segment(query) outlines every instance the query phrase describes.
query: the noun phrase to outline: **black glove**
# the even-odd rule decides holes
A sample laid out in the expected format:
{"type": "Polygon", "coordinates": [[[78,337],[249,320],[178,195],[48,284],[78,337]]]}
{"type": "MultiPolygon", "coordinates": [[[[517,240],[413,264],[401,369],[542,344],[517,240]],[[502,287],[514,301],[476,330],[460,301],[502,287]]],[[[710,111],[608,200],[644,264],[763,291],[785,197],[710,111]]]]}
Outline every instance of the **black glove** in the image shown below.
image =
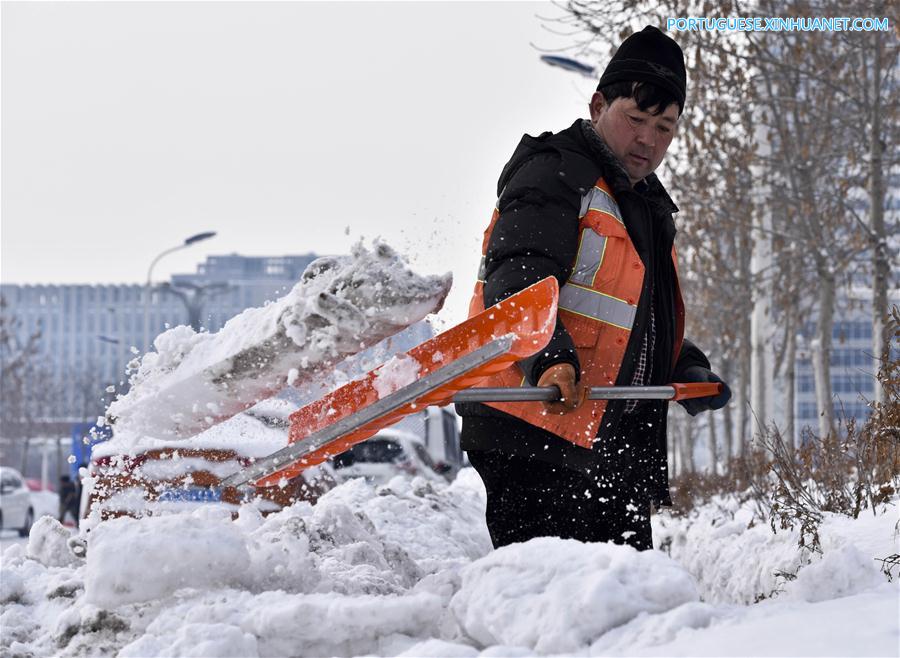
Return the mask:
{"type": "Polygon", "coordinates": [[[726,405],[732,396],[729,386],[718,376],[708,369],[700,366],[691,366],[684,370],[681,377],[682,383],[706,383],[711,382],[723,384],[722,392],[715,396],[688,399],[679,401],[689,415],[694,416],[703,411],[720,409],[726,405]]]}

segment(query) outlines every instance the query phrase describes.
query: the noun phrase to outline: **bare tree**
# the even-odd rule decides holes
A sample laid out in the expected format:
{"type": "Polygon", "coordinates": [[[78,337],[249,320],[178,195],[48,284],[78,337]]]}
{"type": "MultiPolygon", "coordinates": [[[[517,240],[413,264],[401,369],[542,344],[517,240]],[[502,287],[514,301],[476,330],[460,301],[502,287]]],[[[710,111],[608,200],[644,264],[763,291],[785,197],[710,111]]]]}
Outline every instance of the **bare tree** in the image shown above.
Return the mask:
{"type": "Polygon", "coordinates": [[[1,433],[5,438],[20,439],[33,435],[42,429],[48,414],[49,404],[53,397],[54,388],[49,370],[41,364],[40,349],[42,333],[40,328],[28,329],[24,328],[20,319],[12,314],[6,301],[0,296],[0,398],[2,402],[0,416],[1,433]]]}
{"type": "Polygon", "coordinates": [[[5,299],[0,296],[0,435],[8,444],[4,448],[4,458],[8,461],[24,465],[30,439],[47,433],[56,428],[50,417],[58,391],[50,371],[42,362],[40,352],[42,334],[40,328],[31,329],[23,327],[20,318],[13,315],[5,299]]]}
{"type": "Polygon", "coordinates": [[[718,466],[720,462],[720,458],[718,449],[717,430],[717,424],[716,419],[712,414],[707,414],[708,436],[708,445],[710,464],[710,473],[714,475],[718,474],[718,466]]]}
{"type": "MultiPolygon", "coordinates": [[[[848,71],[834,91],[842,100],[846,109],[838,118],[844,127],[863,148],[851,153],[850,163],[858,170],[857,186],[865,191],[867,216],[855,218],[868,239],[872,287],[872,354],[882,365],[888,361],[890,346],[890,332],[885,320],[888,316],[888,289],[892,287],[889,236],[897,232],[897,217],[893,216],[893,225],[889,227],[884,214],[889,202],[889,192],[884,173],[890,172],[900,164],[897,146],[900,135],[900,86],[897,79],[900,44],[895,32],[848,32],[836,34],[837,47],[848,54],[848,71]]],[[[853,0],[851,6],[854,12],[848,15],[887,17],[895,27],[900,16],[897,4],[880,0],[864,2],[853,0]]],[[[876,383],[876,402],[885,402],[883,383],[876,383]]],[[[842,7],[845,11],[849,8],[843,3],[842,7]]]]}
{"type": "MultiPolygon", "coordinates": [[[[783,181],[786,216],[798,233],[801,250],[794,250],[793,264],[804,270],[799,278],[815,277],[817,328],[812,346],[817,404],[820,418],[819,433],[823,436],[834,429],[830,370],[833,317],[838,286],[851,282],[859,259],[868,249],[873,263],[873,353],[886,357],[885,331],[882,320],[886,312],[889,265],[886,254],[884,169],[896,162],[895,148],[892,162],[883,156],[885,143],[896,144],[896,121],[900,92],[892,77],[897,67],[897,42],[895,36],[885,32],[849,32],[778,33],[771,35],[747,34],[746,39],[767,93],[761,97],[771,112],[778,150],[772,167],[783,181]],[[857,216],[855,189],[868,191],[868,222],[857,216]],[[883,125],[884,117],[891,117],[890,129],[883,125]]],[[[811,10],[823,15],[847,15],[847,3],[823,2],[811,10]]],[[[794,14],[809,15],[811,4],[796,2],[790,4],[794,14]]],[[[872,4],[856,2],[857,15],[871,15],[872,4]]],[[[765,11],[784,11],[784,3],[761,2],[765,11]]],[[[879,12],[887,11],[886,3],[880,3],[879,12]]]]}
{"type": "Polygon", "coordinates": [[[88,362],[84,368],[71,375],[71,387],[75,397],[73,409],[77,409],[80,418],[84,421],[94,421],[99,417],[104,415],[106,410],[106,388],[113,384],[104,378],[102,366],[96,359],[88,362]]]}

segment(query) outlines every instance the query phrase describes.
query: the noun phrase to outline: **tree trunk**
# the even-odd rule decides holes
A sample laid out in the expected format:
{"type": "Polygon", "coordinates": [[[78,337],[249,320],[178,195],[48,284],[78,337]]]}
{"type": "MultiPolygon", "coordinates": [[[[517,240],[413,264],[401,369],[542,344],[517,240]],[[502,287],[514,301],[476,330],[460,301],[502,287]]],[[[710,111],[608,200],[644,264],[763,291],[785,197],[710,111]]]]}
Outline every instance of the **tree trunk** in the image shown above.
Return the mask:
{"type": "Polygon", "coordinates": [[[718,472],[719,454],[717,440],[716,419],[713,414],[709,414],[708,418],[709,441],[710,473],[715,476],[718,472]]]}
{"type": "MultiPolygon", "coordinates": [[[[754,303],[751,318],[751,371],[750,375],[751,397],[750,404],[752,416],[750,434],[764,433],[766,428],[773,420],[773,367],[774,361],[773,350],[771,288],[771,283],[756,282],[754,293],[754,303]]],[[[771,253],[759,258],[754,254],[754,261],[757,267],[762,267],[763,278],[771,277],[771,253]]],[[[766,250],[759,244],[765,241],[757,240],[754,249],[766,250]]]]}
{"type": "MultiPolygon", "coordinates": [[[[724,414],[723,418],[724,422],[723,451],[724,473],[728,476],[733,455],[734,433],[732,411],[733,402],[725,406],[723,410],[724,414]]],[[[732,373],[731,362],[727,362],[723,372],[723,376],[726,382],[733,382],[732,373]]]]}
{"type": "MultiPolygon", "coordinates": [[[[740,326],[737,333],[738,343],[737,349],[738,359],[738,384],[735,396],[736,414],[736,424],[734,429],[733,456],[738,457],[744,453],[748,440],[749,401],[748,397],[750,385],[752,358],[752,330],[750,318],[752,307],[749,299],[743,305],[744,312],[739,320],[740,326]]],[[[752,237],[750,229],[745,228],[739,237],[740,253],[739,267],[740,279],[748,291],[752,289],[753,282],[751,272],[752,237]]]]}
{"type": "Polygon", "coordinates": [[[683,440],[682,446],[683,450],[683,469],[685,474],[691,474],[695,472],[695,467],[693,455],[694,443],[694,438],[693,423],[691,419],[686,419],[682,426],[683,440]]]}
{"type": "MultiPolygon", "coordinates": [[[[890,272],[884,212],[885,194],[882,131],[882,108],[880,90],[882,82],[883,53],[884,45],[882,36],[878,33],[873,33],[874,45],[874,60],[872,66],[872,82],[873,86],[871,120],[869,178],[869,208],[870,238],[872,245],[873,271],[872,294],[872,353],[876,361],[876,368],[888,360],[890,343],[886,318],[888,310],[888,298],[887,291],[890,272]]],[[[875,387],[875,401],[884,403],[885,398],[884,387],[876,380],[875,387]]]]}
{"type": "Polygon", "coordinates": [[[784,435],[789,451],[793,454],[798,442],[795,435],[796,377],[797,324],[797,312],[796,305],[789,303],[786,310],[785,319],[787,327],[786,333],[785,364],[784,386],[786,395],[785,410],[785,426],[784,435]]]}
{"type": "Polygon", "coordinates": [[[723,460],[725,467],[724,471],[727,476],[729,473],[730,466],[733,456],[733,421],[731,405],[725,406],[724,413],[723,460]]]}
{"type": "Polygon", "coordinates": [[[835,275],[825,267],[820,267],[819,272],[819,304],[816,334],[812,352],[816,399],[819,418],[819,436],[823,438],[829,435],[834,429],[833,399],[830,372],[830,360],[832,348],[832,338],[835,295],[835,275]]]}
{"type": "Polygon", "coordinates": [[[670,477],[674,479],[680,476],[680,463],[681,439],[680,422],[670,415],[668,426],[668,431],[671,443],[669,454],[669,467],[670,477]]]}
{"type": "Polygon", "coordinates": [[[774,351],[773,292],[773,275],[772,210],[770,200],[771,192],[765,172],[765,164],[771,156],[770,135],[764,121],[760,121],[756,130],[756,139],[761,162],[753,166],[757,199],[753,212],[752,252],[750,264],[753,306],[751,316],[751,355],[750,398],[752,418],[750,434],[764,433],[766,428],[773,420],[774,351]]]}
{"type": "Polygon", "coordinates": [[[740,456],[744,454],[748,444],[749,408],[748,392],[750,384],[751,368],[751,336],[750,319],[747,317],[741,321],[741,343],[743,347],[740,351],[738,389],[736,396],[737,414],[735,433],[734,456],[740,456]]]}

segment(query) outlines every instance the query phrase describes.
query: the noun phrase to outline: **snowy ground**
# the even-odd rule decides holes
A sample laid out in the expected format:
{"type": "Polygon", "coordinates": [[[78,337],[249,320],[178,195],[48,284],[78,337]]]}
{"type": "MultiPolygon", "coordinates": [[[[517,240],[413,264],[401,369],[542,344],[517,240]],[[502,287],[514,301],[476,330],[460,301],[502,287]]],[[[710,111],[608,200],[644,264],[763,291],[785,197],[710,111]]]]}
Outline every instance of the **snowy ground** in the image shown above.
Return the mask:
{"type": "Polygon", "coordinates": [[[828,518],[821,529],[823,552],[803,568],[792,533],[773,534],[765,524],[750,524],[751,511],[723,500],[702,508],[689,519],[655,518],[655,534],[667,549],[639,553],[626,547],[545,538],[492,551],[483,519],[484,493],[477,475],[468,468],[449,486],[400,477],[377,489],[357,479],[332,490],[314,506],[302,503],[265,518],[248,505],[234,522],[227,511],[212,504],[188,513],[140,519],[123,518],[97,524],[86,537],[87,558],[79,557],[85,536],[74,537],[49,517],[39,521],[28,543],[4,547],[0,580],[0,654],[14,656],[315,656],[340,655],[474,656],[577,655],[719,655],[894,656],[898,655],[898,582],[889,583],[874,558],[897,553],[896,507],[878,517],[828,518]],[[775,572],[797,573],[791,581],[775,572]]]}
{"type": "MultiPolygon", "coordinates": [[[[26,544],[4,545],[0,563],[0,656],[215,656],[219,657],[290,656],[766,655],[898,656],[898,577],[890,584],[874,559],[899,553],[895,532],[897,509],[854,521],[830,516],[820,528],[823,553],[803,558],[792,533],[774,534],[746,508],[724,499],[703,507],[688,519],[659,516],[653,521],[661,550],[638,552],[628,547],[543,538],[493,551],[484,522],[484,490],[475,472],[466,468],[451,485],[399,477],[378,488],[356,479],[331,490],[314,506],[301,502],[265,518],[252,504],[241,507],[236,519],[222,504],[196,504],[193,510],[85,523],[77,535],[51,517],[38,519],[26,544]]],[[[426,311],[412,312],[434,294],[393,296],[394,287],[362,275],[356,294],[376,302],[377,314],[358,314],[360,327],[380,318],[406,326],[426,311]]],[[[334,330],[297,342],[297,348],[330,351],[351,335],[334,330]]],[[[179,382],[209,379],[205,361],[192,365],[177,349],[179,382]]],[[[153,401],[156,363],[150,363],[135,383],[134,397],[153,401]]],[[[248,420],[245,432],[219,426],[243,446],[265,438],[248,420]]],[[[385,250],[385,277],[416,280],[385,250]]],[[[171,409],[151,407],[147,413],[169,423],[171,409]]],[[[170,398],[175,407],[198,398],[192,394],[170,398]]],[[[368,272],[363,253],[353,254],[359,265],[353,272],[368,272]]],[[[297,377],[276,368],[272,376],[294,382],[297,377]]],[[[205,407],[186,410],[207,423],[205,407]]],[[[228,333],[198,341],[231,341],[228,333]]],[[[301,308],[314,297],[301,294],[296,301],[301,308]]],[[[171,368],[159,368],[160,377],[169,377],[171,368]]],[[[233,338],[246,339],[243,328],[233,338]]]]}
{"type": "Polygon", "coordinates": [[[20,544],[24,545],[27,544],[28,539],[20,536],[16,530],[2,530],[0,533],[0,549],[4,549],[9,546],[16,544],[20,544]]]}

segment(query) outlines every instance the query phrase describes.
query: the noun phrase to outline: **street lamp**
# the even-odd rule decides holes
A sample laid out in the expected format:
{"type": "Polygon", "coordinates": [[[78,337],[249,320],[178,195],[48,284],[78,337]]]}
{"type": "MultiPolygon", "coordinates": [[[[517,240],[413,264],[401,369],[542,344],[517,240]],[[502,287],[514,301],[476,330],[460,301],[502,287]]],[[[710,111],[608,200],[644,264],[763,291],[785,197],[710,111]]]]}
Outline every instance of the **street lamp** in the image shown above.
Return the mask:
{"type": "Polygon", "coordinates": [[[595,77],[595,67],[589,65],[567,57],[546,54],[540,56],[541,61],[551,66],[562,68],[562,69],[578,73],[586,77],[592,78],[595,77]]]}
{"type": "Polygon", "coordinates": [[[184,240],[182,244],[165,250],[155,257],[149,266],[144,294],[144,306],[143,341],[144,352],[148,352],[150,347],[149,334],[149,311],[151,295],[152,277],[152,271],[158,261],[164,256],[173,252],[187,247],[204,240],[214,237],[217,233],[213,231],[207,231],[193,235],[184,240]]]}
{"type": "Polygon", "coordinates": [[[111,323],[115,328],[115,337],[108,341],[116,345],[116,355],[115,366],[113,372],[113,379],[117,382],[124,383],[125,375],[125,357],[124,353],[125,345],[122,318],[120,315],[118,307],[114,305],[109,305],[107,309],[111,323]]]}
{"type": "Polygon", "coordinates": [[[208,298],[235,290],[235,286],[222,282],[216,282],[201,284],[196,284],[188,282],[182,282],[177,286],[167,283],[161,284],[160,290],[170,293],[178,297],[184,303],[188,316],[188,324],[196,331],[200,332],[202,324],[202,314],[204,303],[208,298]]]}

